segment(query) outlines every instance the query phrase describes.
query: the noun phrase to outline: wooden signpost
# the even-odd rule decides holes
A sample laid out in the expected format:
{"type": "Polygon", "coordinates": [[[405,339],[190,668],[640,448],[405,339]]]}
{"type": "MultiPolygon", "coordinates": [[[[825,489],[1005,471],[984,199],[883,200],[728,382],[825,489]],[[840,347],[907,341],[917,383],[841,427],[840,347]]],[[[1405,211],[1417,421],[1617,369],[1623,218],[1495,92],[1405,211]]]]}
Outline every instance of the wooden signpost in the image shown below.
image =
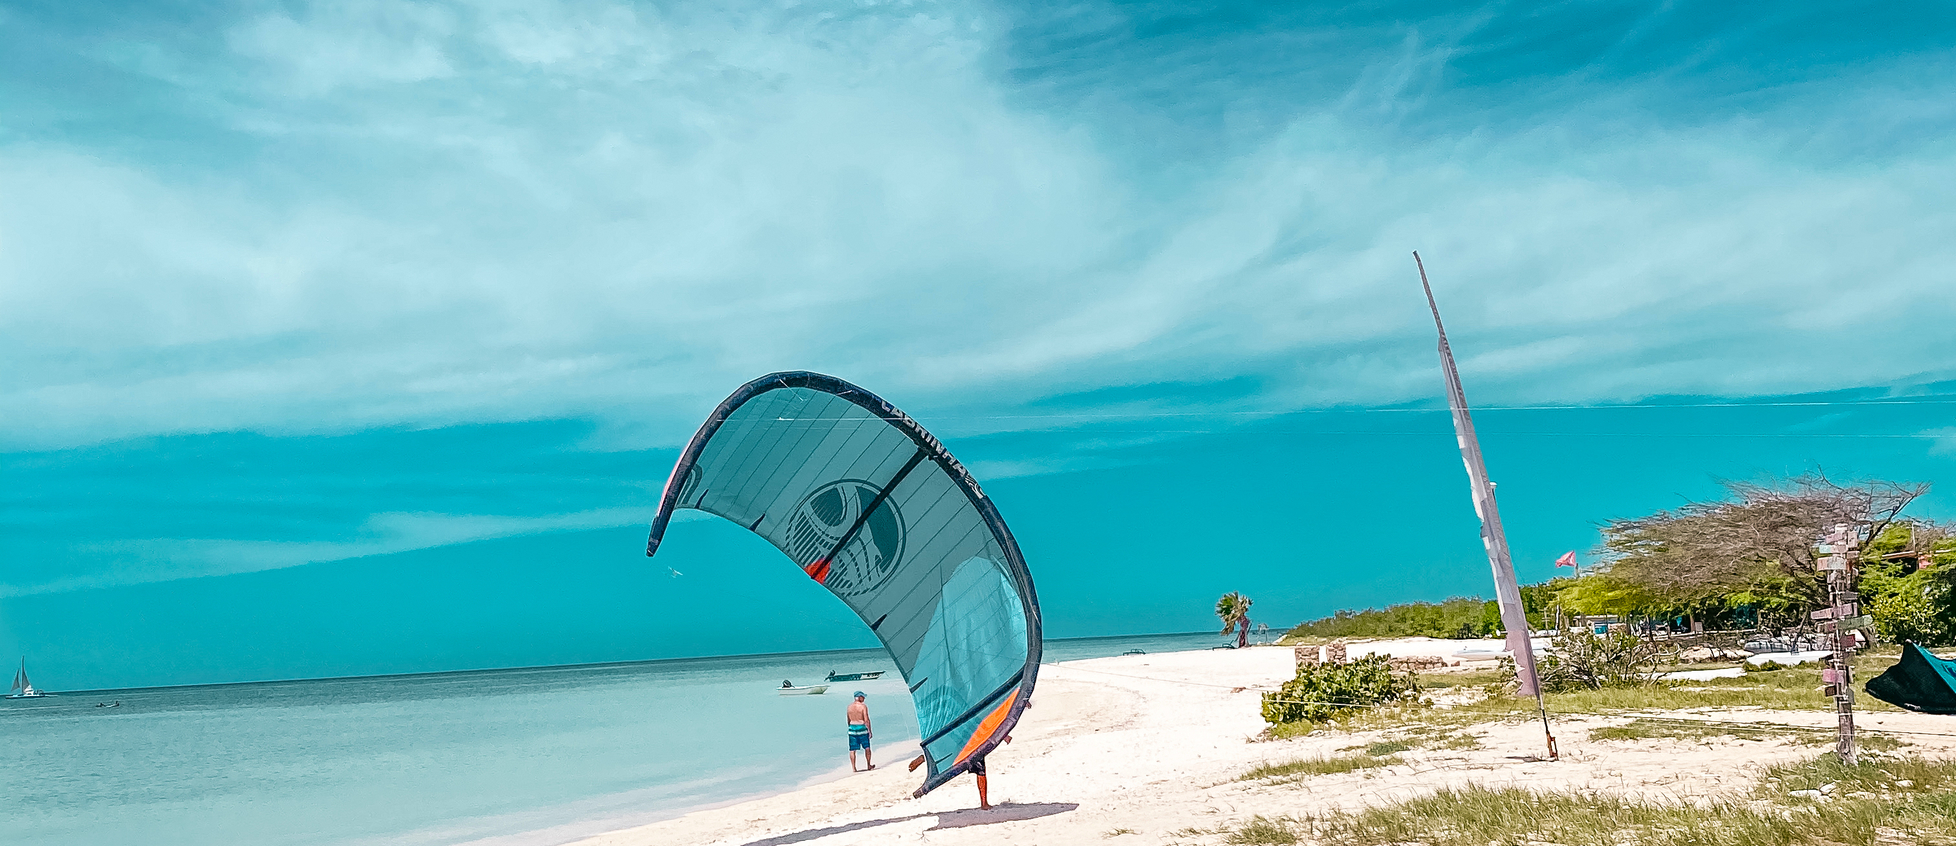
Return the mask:
{"type": "Polygon", "coordinates": [[[1839,731],[1837,753],[1842,763],[1851,766],[1856,763],[1853,711],[1852,655],[1857,645],[1867,639],[1860,633],[1873,625],[1870,617],[1859,614],[1859,599],[1854,580],[1859,537],[1855,527],[1844,523],[1836,525],[1819,546],[1819,569],[1827,579],[1831,606],[1812,613],[1823,631],[1831,632],[1833,650],[1823,675],[1827,693],[1834,699],[1839,731]]]}

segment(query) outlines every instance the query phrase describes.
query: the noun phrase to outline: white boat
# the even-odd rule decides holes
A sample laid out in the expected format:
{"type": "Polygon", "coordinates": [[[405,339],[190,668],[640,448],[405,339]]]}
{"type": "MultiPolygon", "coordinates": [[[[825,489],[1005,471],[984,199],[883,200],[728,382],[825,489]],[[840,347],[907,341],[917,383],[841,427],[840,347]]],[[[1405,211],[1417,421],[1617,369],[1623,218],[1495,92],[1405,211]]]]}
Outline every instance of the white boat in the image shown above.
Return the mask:
{"type": "Polygon", "coordinates": [[[35,698],[51,695],[33,687],[25,671],[24,656],[12,685],[13,693],[6,697],[10,699],[35,698]]]}
{"type": "Polygon", "coordinates": [[[783,686],[777,689],[780,695],[817,695],[825,693],[830,685],[807,685],[797,686],[788,684],[784,682],[783,686]]]}
{"type": "Polygon", "coordinates": [[[1495,661],[1504,657],[1510,657],[1510,653],[1505,649],[1480,646],[1467,646],[1453,653],[1453,657],[1462,661],[1495,661]]]}

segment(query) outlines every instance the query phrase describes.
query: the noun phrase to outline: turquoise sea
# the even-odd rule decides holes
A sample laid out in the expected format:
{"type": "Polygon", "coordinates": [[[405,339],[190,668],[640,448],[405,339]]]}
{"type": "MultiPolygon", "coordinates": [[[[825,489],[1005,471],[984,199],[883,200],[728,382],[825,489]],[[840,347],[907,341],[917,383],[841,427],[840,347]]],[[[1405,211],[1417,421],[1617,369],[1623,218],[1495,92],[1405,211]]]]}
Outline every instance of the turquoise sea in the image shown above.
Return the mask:
{"type": "MultiPolygon", "coordinates": [[[[35,700],[0,700],[0,811],[6,843],[16,846],[173,846],[180,844],[303,846],[550,844],[677,815],[690,808],[779,791],[847,769],[842,715],[850,691],[868,693],[880,749],[894,762],[907,761],[918,735],[906,688],[881,650],[853,650],[398,676],[76,692],[35,700]],[[822,696],[779,696],[780,681],[818,682],[828,671],[890,670],[882,680],[838,684],[822,696]]],[[[1044,659],[1050,662],[1121,654],[1207,648],[1225,641],[1212,633],[1048,640],[1044,659]]]]}

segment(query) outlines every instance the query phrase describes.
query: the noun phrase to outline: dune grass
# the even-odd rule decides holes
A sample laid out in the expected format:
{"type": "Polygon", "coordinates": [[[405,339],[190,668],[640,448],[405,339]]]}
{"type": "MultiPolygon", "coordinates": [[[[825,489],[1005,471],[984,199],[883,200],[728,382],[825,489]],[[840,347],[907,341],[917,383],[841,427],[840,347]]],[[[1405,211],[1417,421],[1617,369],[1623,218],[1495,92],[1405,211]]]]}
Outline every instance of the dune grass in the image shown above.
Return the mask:
{"type": "MultiPolygon", "coordinates": [[[[1749,673],[1741,677],[1691,681],[1658,681],[1647,684],[1547,694],[1544,702],[1550,714],[1610,714],[1636,711],[1752,707],[1774,710],[1831,710],[1831,700],[1821,694],[1820,667],[1807,666],[1749,673]]],[[[1419,676],[1420,687],[1427,693],[1481,687],[1489,694],[1482,700],[1436,707],[1422,701],[1406,701],[1377,707],[1342,710],[1326,722],[1285,723],[1269,726],[1268,735],[1274,738],[1300,737],[1320,728],[1363,730],[1419,724],[1460,727],[1485,722],[1527,719],[1535,713],[1535,703],[1515,696],[1495,671],[1475,671],[1468,673],[1433,673],[1419,676]]],[[[1897,663],[1900,650],[1879,648],[1855,656],[1856,681],[1862,683],[1897,663]]],[[[1863,694],[1855,701],[1857,712],[1892,712],[1901,710],[1863,694]]]]}
{"type": "Polygon", "coordinates": [[[1426,726],[1411,726],[1400,732],[1398,736],[1370,743],[1341,747],[1339,751],[1364,750],[1364,754],[1378,757],[1422,749],[1441,749],[1456,750],[1481,748],[1480,737],[1471,734],[1457,733],[1426,726]]]}
{"type": "Polygon", "coordinates": [[[1291,846],[1300,842],[1300,834],[1288,818],[1267,818],[1259,815],[1228,834],[1225,843],[1247,846],[1291,846]]]}
{"type": "Polygon", "coordinates": [[[1636,719],[1624,725],[1594,728],[1587,733],[1590,740],[1632,741],[1650,739],[1704,740],[1717,737],[1734,737],[1746,740],[1764,740],[1782,738],[1805,744],[1824,744],[1832,741],[1831,730],[1772,726],[1738,726],[1712,723],[1694,724],[1690,721],[1661,721],[1646,719],[1636,719]]]}
{"type": "Polygon", "coordinates": [[[1858,820],[1831,820],[1820,826],[1811,817],[1825,813],[1817,809],[1793,816],[1730,802],[1704,806],[1667,805],[1602,796],[1538,793],[1522,789],[1469,786],[1322,821],[1316,826],[1319,840],[1339,846],[1383,846],[1387,844],[1421,844],[1425,846],[1485,846],[1489,844],[1555,843],[1564,846],[1616,846],[1625,842],[1655,846],[1795,846],[1801,844],[1866,842],[1867,838],[1813,837],[1822,830],[1831,835],[1855,827],[1858,820]]]}
{"type": "Polygon", "coordinates": [[[1956,794],[1956,761],[1925,759],[1919,756],[1864,755],[1853,768],[1843,765],[1834,755],[1823,755],[1815,759],[1800,763],[1775,766],[1768,769],[1758,790],[1760,797],[1770,797],[1790,791],[1819,789],[1831,783],[1839,795],[1858,793],[1894,797],[1918,797],[1936,794],[1956,794]]]}
{"type": "MultiPolygon", "coordinates": [[[[1798,743],[1813,745],[1831,745],[1837,736],[1833,727],[1812,728],[1781,725],[1738,725],[1728,722],[1639,718],[1623,725],[1591,729],[1587,735],[1591,741],[1604,740],[1629,741],[1659,738],[1694,740],[1706,740],[1719,737],[1732,737],[1743,740],[1763,741],[1774,739],[1786,739],[1798,743]]],[[[1857,735],[1857,744],[1861,749],[1879,752],[1892,751],[1905,747],[1907,742],[1892,737],[1864,730],[1857,735]]]]}
{"type": "MultiPolygon", "coordinates": [[[[1820,669],[1809,667],[1747,674],[1743,677],[1693,681],[1661,681],[1648,684],[1547,694],[1544,702],[1551,716],[1567,714],[1614,714],[1639,711],[1750,707],[1777,710],[1812,711],[1831,710],[1832,702],[1821,694],[1820,669]]],[[[1325,723],[1293,723],[1270,726],[1269,735],[1276,738],[1298,737],[1324,727],[1354,731],[1420,725],[1455,728],[1486,722],[1525,720],[1535,716],[1535,702],[1515,696],[1500,683],[1485,683],[1487,698],[1438,708],[1419,701],[1343,711],[1325,723]]],[[[1872,677],[1896,662],[1895,656],[1861,655],[1855,661],[1860,682],[1872,677]]],[[[1891,712],[1900,710],[1864,694],[1856,699],[1857,712],[1891,712]]],[[[1422,676],[1421,687],[1430,691],[1437,687],[1422,676]]]]}
{"type": "Polygon", "coordinates": [[[1417,677],[1423,690],[1434,691],[1465,687],[1481,687],[1491,684],[1501,683],[1504,679],[1504,674],[1497,670],[1488,669],[1462,671],[1419,673],[1417,677]]]}
{"type": "MultiPolygon", "coordinates": [[[[1858,767],[1844,767],[1829,753],[1804,763],[1771,768],[1753,796],[1706,804],[1677,805],[1601,795],[1470,786],[1357,812],[1303,818],[1258,816],[1239,827],[1222,831],[1232,844],[1323,844],[1327,846],[1617,846],[1622,843],[1661,846],[1870,846],[1905,843],[1956,845],[1956,762],[1880,754],[1906,745],[1894,737],[1866,731],[1859,740],[1866,754],[1858,767]]],[[[1488,688],[1488,697],[1442,708],[1412,701],[1341,713],[1328,723],[1272,726],[1272,736],[1298,736],[1314,730],[1353,731],[1386,730],[1389,739],[1366,745],[1363,754],[1258,768],[1243,779],[1301,780],[1307,776],[1384,765],[1393,752],[1479,742],[1461,729],[1478,724],[1535,719],[1535,705],[1476,675],[1456,674],[1449,685],[1421,681],[1427,691],[1478,683],[1488,688]]],[[[1740,678],[1671,682],[1551,694],[1545,698],[1549,714],[1600,714],[1744,707],[1798,711],[1831,710],[1831,701],[1820,694],[1820,669],[1809,666],[1748,673],[1740,678]]],[[[1591,730],[1591,740],[1702,739],[1727,736],[1748,739],[1790,738],[1819,746],[1832,743],[1832,729],[1779,726],[1692,725],[1689,721],[1640,716],[1624,725],[1591,730]]],[[[1894,653],[1856,656],[1857,681],[1863,682],[1893,665],[1894,653]]],[[[1856,700],[1857,711],[1895,711],[1893,707],[1863,695],[1856,700]]]]}
{"type": "Polygon", "coordinates": [[[1829,754],[1804,763],[1772,768],[1751,799],[1701,804],[1668,804],[1573,792],[1546,792],[1472,785],[1363,811],[1304,818],[1259,816],[1229,832],[1227,842],[1234,844],[1294,844],[1306,842],[1337,846],[1520,846],[1527,843],[1566,846],[1871,846],[1895,843],[1956,844],[1956,762],[1872,755],[1855,767],[1843,767],[1829,754]],[[1825,790],[1830,798],[1819,802],[1791,796],[1793,790],[1825,790]]]}
{"type": "Polygon", "coordinates": [[[1260,765],[1239,777],[1238,781],[1272,780],[1280,783],[1297,781],[1313,776],[1338,774],[1388,766],[1402,762],[1399,758],[1390,756],[1381,757],[1368,754],[1307,758],[1276,764],[1260,765]]]}

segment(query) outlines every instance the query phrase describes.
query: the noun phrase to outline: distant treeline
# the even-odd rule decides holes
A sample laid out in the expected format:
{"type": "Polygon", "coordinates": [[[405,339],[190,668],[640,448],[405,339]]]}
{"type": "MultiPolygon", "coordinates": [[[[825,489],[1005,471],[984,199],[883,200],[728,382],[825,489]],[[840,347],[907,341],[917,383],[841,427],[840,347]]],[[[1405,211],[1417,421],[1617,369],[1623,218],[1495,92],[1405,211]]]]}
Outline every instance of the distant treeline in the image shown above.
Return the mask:
{"type": "Polygon", "coordinates": [[[1290,631],[1290,636],[1321,638],[1381,638],[1422,636],[1438,638],[1470,638],[1494,636],[1503,631],[1497,602],[1457,596],[1439,603],[1416,602],[1360,611],[1341,610],[1329,617],[1302,623],[1290,631]]]}

